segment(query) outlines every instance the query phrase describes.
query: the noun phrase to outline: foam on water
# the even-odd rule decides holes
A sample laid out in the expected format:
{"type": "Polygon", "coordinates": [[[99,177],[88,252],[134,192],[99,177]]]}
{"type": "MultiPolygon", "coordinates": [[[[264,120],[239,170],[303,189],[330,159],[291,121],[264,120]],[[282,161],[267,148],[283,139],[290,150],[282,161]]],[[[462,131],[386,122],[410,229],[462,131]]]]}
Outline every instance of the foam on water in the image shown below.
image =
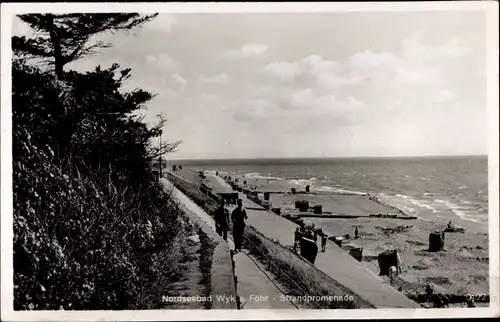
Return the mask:
{"type": "Polygon", "coordinates": [[[317,191],[332,192],[344,194],[361,195],[365,196],[369,194],[365,192],[363,192],[355,191],[338,188],[327,186],[322,186],[318,187],[313,187],[312,190],[317,191]]]}
{"type": "MultiPolygon", "coordinates": [[[[422,219],[432,220],[432,218],[422,218],[422,211],[430,210],[433,214],[442,216],[446,214],[458,216],[460,218],[464,220],[479,223],[483,223],[487,222],[487,213],[485,214],[480,213],[478,209],[471,206],[472,203],[465,201],[466,206],[464,205],[459,205],[449,200],[436,198],[432,200],[418,199],[410,196],[398,194],[392,196],[381,193],[378,196],[379,200],[391,206],[399,209],[408,214],[417,216],[422,219]]],[[[453,218],[447,216],[450,220],[453,218]]]]}
{"type": "Polygon", "coordinates": [[[432,211],[433,213],[437,213],[438,211],[437,209],[433,207],[425,201],[421,200],[421,201],[415,199],[411,199],[411,202],[417,206],[423,208],[425,208],[432,211]]]}
{"type": "Polygon", "coordinates": [[[245,178],[254,179],[274,180],[283,180],[283,178],[272,176],[266,174],[258,173],[245,173],[245,178]]]}
{"type": "Polygon", "coordinates": [[[300,179],[293,179],[287,180],[289,183],[297,185],[311,185],[314,180],[315,182],[316,178],[312,178],[308,179],[298,178],[300,179]]]}
{"type": "Polygon", "coordinates": [[[434,199],[435,202],[444,206],[444,210],[446,210],[446,208],[450,210],[455,214],[462,219],[475,222],[485,222],[478,219],[480,215],[476,213],[472,213],[475,209],[470,207],[466,207],[458,205],[450,201],[441,199],[434,199]]]}

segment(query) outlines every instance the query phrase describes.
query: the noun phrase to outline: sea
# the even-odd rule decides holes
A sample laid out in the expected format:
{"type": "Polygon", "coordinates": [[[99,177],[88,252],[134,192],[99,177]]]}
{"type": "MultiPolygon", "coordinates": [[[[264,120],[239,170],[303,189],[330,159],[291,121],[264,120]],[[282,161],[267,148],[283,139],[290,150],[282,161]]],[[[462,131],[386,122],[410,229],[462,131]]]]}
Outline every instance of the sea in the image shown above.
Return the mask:
{"type": "Polygon", "coordinates": [[[216,171],[233,174],[243,174],[247,177],[264,178],[272,180],[285,180],[289,183],[300,185],[310,184],[312,190],[328,192],[359,193],[375,195],[383,202],[400,209],[406,213],[423,219],[441,223],[454,222],[463,222],[469,228],[482,232],[488,232],[488,167],[487,156],[454,156],[450,157],[355,158],[265,159],[192,160],[175,162],[198,170],[209,171],[216,171]]]}

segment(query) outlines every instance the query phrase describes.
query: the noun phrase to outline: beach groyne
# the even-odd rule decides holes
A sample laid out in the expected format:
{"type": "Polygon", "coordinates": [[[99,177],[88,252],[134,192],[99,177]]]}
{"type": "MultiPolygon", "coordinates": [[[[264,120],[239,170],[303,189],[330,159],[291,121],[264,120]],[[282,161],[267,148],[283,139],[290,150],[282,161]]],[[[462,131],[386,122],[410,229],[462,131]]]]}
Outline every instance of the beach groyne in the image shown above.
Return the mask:
{"type": "Polygon", "coordinates": [[[405,220],[415,220],[419,217],[411,216],[405,216],[389,215],[381,214],[359,215],[350,215],[328,214],[319,214],[297,213],[291,213],[286,215],[283,215],[283,217],[288,218],[328,218],[333,219],[337,218],[342,219],[370,218],[398,219],[405,220]]]}
{"type": "Polygon", "coordinates": [[[381,201],[379,197],[368,194],[368,195],[370,199],[371,200],[381,205],[388,207],[392,209],[398,213],[403,216],[411,217],[410,215],[399,208],[386,202],[381,201]]]}

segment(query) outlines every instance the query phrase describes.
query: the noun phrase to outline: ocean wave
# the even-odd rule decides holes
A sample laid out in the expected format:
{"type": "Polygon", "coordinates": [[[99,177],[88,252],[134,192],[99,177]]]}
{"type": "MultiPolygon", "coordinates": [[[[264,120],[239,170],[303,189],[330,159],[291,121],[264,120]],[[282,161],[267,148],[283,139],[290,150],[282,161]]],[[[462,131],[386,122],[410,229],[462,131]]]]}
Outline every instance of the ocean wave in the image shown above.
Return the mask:
{"type": "Polygon", "coordinates": [[[396,196],[404,200],[404,202],[408,202],[409,204],[402,206],[404,207],[412,213],[417,213],[419,209],[420,208],[424,208],[430,210],[434,213],[438,212],[438,210],[433,207],[429,204],[427,203],[423,200],[416,199],[407,195],[397,194],[396,195],[396,196]],[[418,208],[416,208],[412,206],[416,206],[418,208]]]}
{"type": "Polygon", "coordinates": [[[311,185],[314,180],[315,182],[316,178],[306,179],[300,178],[298,179],[291,179],[287,180],[289,183],[297,185],[311,185]]]}
{"type": "Polygon", "coordinates": [[[365,192],[363,192],[348,190],[340,188],[336,188],[328,186],[323,186],[319,187],[313,187],[313,190],[318,191],[333,192],[343,194],[360,195],[365,196],[369,194],[365,192]]]}
{"type": "MultiPolygon", "coordinates": [[[[480,206],[464,200],[461,201],[462,204],[457,204],[445,199],[439,199],[437,198],[433,200],[425,199],[424,200],[401,194],[397,194],[393,196],[384,195],[383,201],[388,204],[397,208],[406,210],[413,214],[417,214],[424,209],[432,211],[432,213],[436,213],[444,211],[450,211],[462,219],[477,222],[479,221],[472,217],[483,217],[485,216],[477,212],[484,209],[480,206]]],[[[434,194],[428,193],[427,196],[430,196],[434,194]]]]}
{"type": "Polygon", "coordinates": [[[452,211],[453,213],[462,219],[475,222],[485,222],[478,219],[484,217],[484,215],[478,214],[477,213],[475,208],[461,206],[454,203],[448,200],[438,199],[434,199],[435,202],[444,206],[448,209],[452,211]]]}
{"type": "Polygon", "coordinates": [[[410,205],[405,205],[405,206],[410,208],[412,213],[414,213],[418,212],[419,208],[421,209],[425,209],[430,210],[434,213],[438,212],[438,210],[430,205],[427,201],[413,198],[409,196],[397,194],[396,196],[400,197],[401,198],[405,200],[403,201],[410,203],[410,205]],[[411,206],[417,206],[417,208],[413,207],[411,206]]]}
{"type": "Polygon", "coordinates": [[[430,205],[427,201],[415,199],[413,198],[408,198],[409,202],[418,207],[423,208],[430,210],[434,213],[440,211],[430,205]]]}
{"type": "Polygon", "coordinates": [[[245,173],[245,178],[254,179],[274,180],[283,180],[283,178],[271,176],[266,174],[258,173],[245,173]]]}
{"type": "Polygon", "coordinates": [[[370,198],[374,201],[384,206],[391,208],[401,214],[406,216],[410,215],[414,215],[416,213],[416,209],[409,204],[401,194],[393,196],[390,196],[383,193],[380,193],[370,198]]]}
{"type": "Polygon", "coordinates": [[[213,175],[217,175],[215,174],[219,171],[213,170],[195,170],[198,171],[202,171],[206,174],[213,175]]]}

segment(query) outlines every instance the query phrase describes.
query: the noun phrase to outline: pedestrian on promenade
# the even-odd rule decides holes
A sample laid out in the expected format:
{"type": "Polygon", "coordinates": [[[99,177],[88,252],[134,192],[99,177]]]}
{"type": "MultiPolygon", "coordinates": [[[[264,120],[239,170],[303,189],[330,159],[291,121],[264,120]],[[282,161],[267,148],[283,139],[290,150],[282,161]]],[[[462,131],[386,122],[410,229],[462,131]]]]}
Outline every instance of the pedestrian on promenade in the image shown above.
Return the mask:
{"type": "Polygon", "coordinates": [[[355,233],[355,238],[356,240],[359,236],[359,234],[358,227],[356,227],[355,230],[354,235],[355,233]]]}
{"type": "Polygon", "coordinates": [[[225,241],[227,241],[228,219],[228,213],[226,208],[225,207],[225,200],[221,197],[219,206],[216,210],[214,216],[215,221],[216,225],[216,232],[221,236],[222,236],[225,241]]]}
{"type": "Polygon", "coordinates": [[[391,266],[389,269],[389,273],[390,283],[392,286],[397,275],[397,268],[395,266],[391,266]]]}
{"type": "Polygon", "coordinates": [[[433,300],[434,291],[430,284],[427,284],[425,288],[425,294],[427,302],[428,303],[433,300]]]}
{"type": "Polygon", "coordinates": [[[302,234],[303,233],[299,230],[301,229],[297,227],[294,233],[294,237],[295,241],[300,240],[300,238],[302,234]]]}
{"type": "Polygon", "coordinates": [[[302,236],[300,229],[298,228],[297,227],[294,233],[294,248],[293,248],[295,252],[297,251],[297,247],[300,242],[301,234],[302,236]]]}
{"type": "Polygon", "coordinates": [[[325,252],[326,248],[327,237],[326,234],[322,234],[321,241],[321,251],[324,252],[325,252]]]}
{"type": "Polygon", "coordinates": [[[245,221],[248,217],[245,210],[242,205],[242,200],[238,198],[237,203],[237,208],[234,209],[231,215],[233,226],[233,234],[235,246],[235,251],[241,251],[242,244],[243,240],[244,230],[246,223],[245,221]]]}
{"type": "Polygon", "coordinates": [[[400,274],[402,273],[402,263],[401,258],[399,252],[396,251],[397,263],[397,273],[400,274]]]}

